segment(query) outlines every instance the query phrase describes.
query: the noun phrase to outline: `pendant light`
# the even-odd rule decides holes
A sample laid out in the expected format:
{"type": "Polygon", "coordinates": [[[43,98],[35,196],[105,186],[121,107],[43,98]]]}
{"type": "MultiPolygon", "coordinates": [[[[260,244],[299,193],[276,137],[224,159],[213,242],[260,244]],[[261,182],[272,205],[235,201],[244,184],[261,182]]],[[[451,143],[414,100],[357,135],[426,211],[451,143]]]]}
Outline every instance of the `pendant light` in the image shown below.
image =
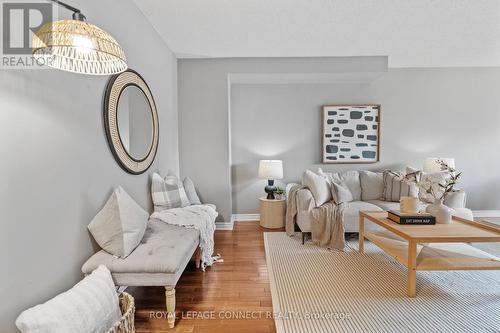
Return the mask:
{"type": "Polygon", "coordinates": [[[124,71],[128,68],[124,51],[115,39],[105,31],[94,25],[86,22],[86,17],[82,14],[80,10],[57,0],[50,0],[53,2],[69,10],[73,11],[72,20],[62,20],[48,23],[42,26],[33,37],[32,44],[32,51],[36,60],[54,68],[75,73],[97,75],[110,75],[120,73],[124,71]]]}

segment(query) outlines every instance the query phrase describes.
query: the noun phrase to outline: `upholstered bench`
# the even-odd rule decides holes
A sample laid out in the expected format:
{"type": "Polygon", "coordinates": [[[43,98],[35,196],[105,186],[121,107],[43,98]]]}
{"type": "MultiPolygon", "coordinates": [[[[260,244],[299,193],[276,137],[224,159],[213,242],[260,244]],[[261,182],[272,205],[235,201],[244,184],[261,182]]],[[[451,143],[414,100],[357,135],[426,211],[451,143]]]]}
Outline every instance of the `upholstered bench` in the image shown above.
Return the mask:
{"type": "Polygon", "coordinates": [[[191,259],[195,254],[196,266],[199,267],[200,259],[198,247],[199,243],[199,230],[191,229],[167,224],[158,220],[151,219],[148,223],[144,237],[138,247],[125,259],[119,258],[110,254],[103,250],[99,251],[86,261],[82,268],[84,274],[89,274],[100,265],[104,265],[111,271],[115,285],[120,286],[164,286],[166,290],[166,305],[169,327],[173,329],[175,322],[175,285],[191,259]]]}

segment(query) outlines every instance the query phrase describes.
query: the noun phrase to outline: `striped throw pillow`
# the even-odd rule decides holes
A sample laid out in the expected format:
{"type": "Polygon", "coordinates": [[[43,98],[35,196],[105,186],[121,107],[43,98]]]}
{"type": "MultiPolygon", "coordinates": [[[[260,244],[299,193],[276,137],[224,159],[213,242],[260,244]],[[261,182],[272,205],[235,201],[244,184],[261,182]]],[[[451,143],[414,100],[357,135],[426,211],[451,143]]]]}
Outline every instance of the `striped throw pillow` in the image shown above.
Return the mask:
{"type": "Polygon", "coordinates": [[[154,203],[155,212],[173,208],[181,208],[191,205],[187,197],[182,181],[179,180],[178,177],[170,173],[164,179],[158,174],[154,172],[152,180],[152,187],[151,189],[153,205],[154,203]]]}
{"type": "Polygon", "coordinates": [[[386,201],[395,202],[399,202],[401,197],[406,196],[414,197],[418,197],[418,188],[415,184],[407,183],[404,179],[404,175],[390,170],[386,170],[383,174],[383,179],[384,187],[382,199],[386,201]]]}

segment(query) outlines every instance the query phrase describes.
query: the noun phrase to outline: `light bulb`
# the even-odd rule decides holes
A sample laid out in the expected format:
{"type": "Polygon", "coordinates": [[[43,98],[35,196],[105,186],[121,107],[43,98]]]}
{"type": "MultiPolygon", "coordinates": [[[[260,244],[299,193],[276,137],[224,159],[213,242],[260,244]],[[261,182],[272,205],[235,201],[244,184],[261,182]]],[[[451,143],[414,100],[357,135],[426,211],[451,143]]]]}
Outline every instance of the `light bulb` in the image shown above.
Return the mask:
{"type": "Polygon", "coordinates": [[[92,41],[88,38],[84,36],[75,36],[72,38],[72,42],[73,46],[79,49],[84,52],[88,52],[92,51],[93,47],[93,45],[92,41]]]}

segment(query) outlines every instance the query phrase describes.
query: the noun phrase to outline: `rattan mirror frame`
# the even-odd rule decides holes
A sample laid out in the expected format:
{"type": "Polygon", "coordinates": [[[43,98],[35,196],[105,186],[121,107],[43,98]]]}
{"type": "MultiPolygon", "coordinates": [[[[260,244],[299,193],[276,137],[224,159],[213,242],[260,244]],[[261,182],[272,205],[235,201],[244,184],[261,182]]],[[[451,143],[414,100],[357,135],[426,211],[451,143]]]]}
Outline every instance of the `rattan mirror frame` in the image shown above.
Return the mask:
{"type": "Polygon", "coordinates": [[[159,139],[159,124],[157,111],[153,96],[145,80],[134,70],[129,69],[124,72],[112,76],[108,82],[105,92],[103,111],[104,127],[109,147],[116,161],[126,172],[137,175],[141,174],[148,170],[155,158],[158,149],[159,139]],[[148,102],[153,124],[152,129],[153,131],[152,140],[148,154],[142,160],[137,160],[128,153],[121,139],[118,126],[118,109],[119,99],[124,89],[130,86],[134,86],[142,91],[148,102]]]}

